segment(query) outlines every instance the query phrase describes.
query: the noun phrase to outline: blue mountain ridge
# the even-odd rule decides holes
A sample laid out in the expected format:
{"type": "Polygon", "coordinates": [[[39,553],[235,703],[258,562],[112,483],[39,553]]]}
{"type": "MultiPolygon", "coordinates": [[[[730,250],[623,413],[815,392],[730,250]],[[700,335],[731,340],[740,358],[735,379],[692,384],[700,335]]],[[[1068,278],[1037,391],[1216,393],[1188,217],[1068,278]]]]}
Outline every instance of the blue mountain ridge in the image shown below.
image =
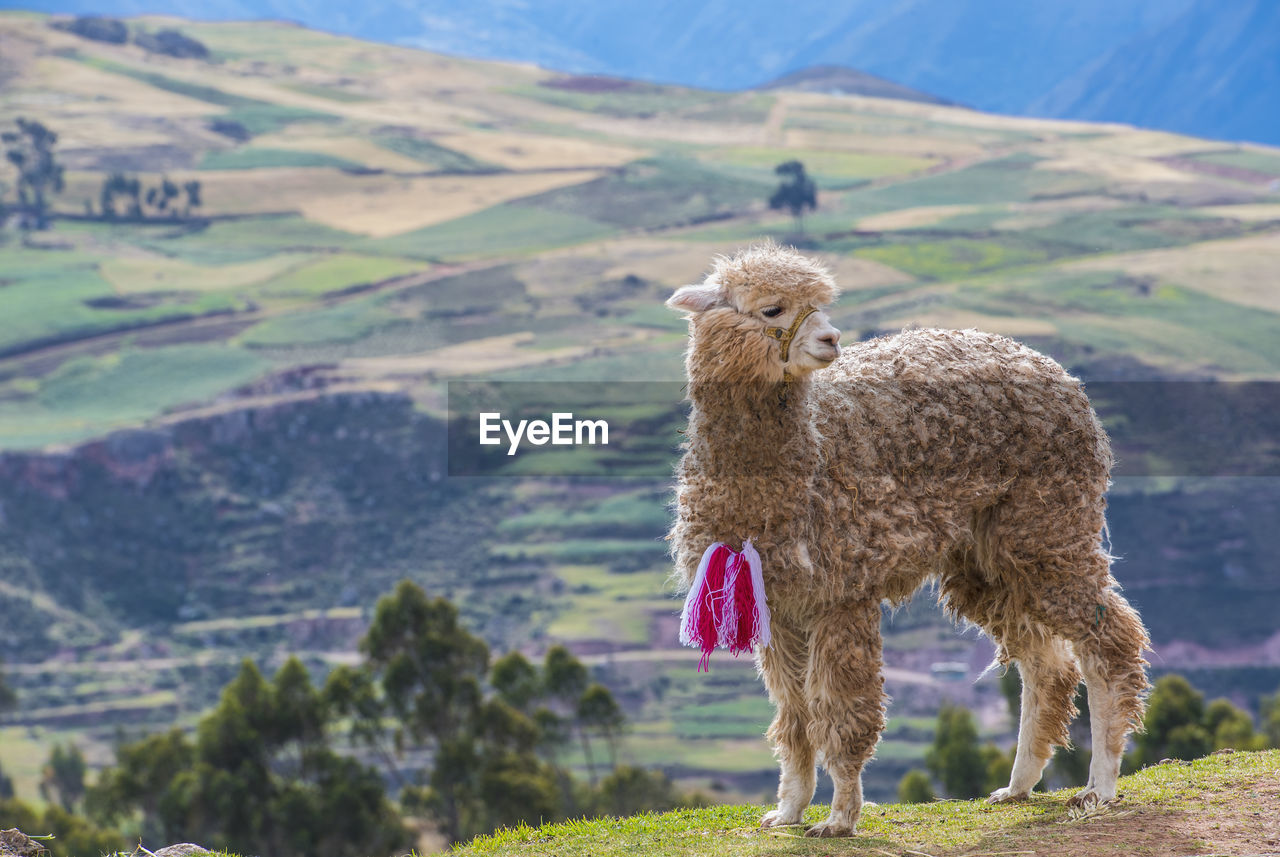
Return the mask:
{"type": "Polygon", "coordinates": [[[667,0],[613,0],[607,4],[574,0],[477,0],[464,4],[433,0],[380,0],[362,5],[310,0],[21,0],[22,7],[47,12],[129,15],[160,13],[206,19],[289,19],[319,29],[464,56],[531,62],[568,72],[604,74],[717,89],[744,89],[815,64],[848,66],[950,101],[994,112],[1124,122],[1214,138],[1280,142],[1280,2],[1264,0],[904,0],[890,4],[876,0],[795,0],[784,7],[758,0],[705,0],[696,4],[667,0]]]}

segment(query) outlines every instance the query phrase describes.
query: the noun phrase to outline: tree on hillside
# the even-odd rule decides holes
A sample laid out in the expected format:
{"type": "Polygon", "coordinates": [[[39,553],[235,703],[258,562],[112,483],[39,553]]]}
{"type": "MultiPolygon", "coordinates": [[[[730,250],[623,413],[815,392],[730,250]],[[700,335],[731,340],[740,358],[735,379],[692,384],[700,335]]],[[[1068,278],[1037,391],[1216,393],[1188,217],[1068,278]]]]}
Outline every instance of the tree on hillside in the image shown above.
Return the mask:
{"type": "Polygon", "coordinates": [[[194,742],[177,730],[119,748],[116,766],[103,771],[85,802],[94,817],[109,822],[142,812],[145,838],[165,842],[193,840],[240,853],[259,853],[293,857],[321,854],[348,857],[402,850],[411,838],[387,797],[380,776],[355,759],[336,753],[328,736],[330,711],[300,661],[290,658],[269,682],[249,660],[223,692],[218,707],[199,722],[194,742]]]}
{"type": "Polygon", "coordinates": [[[4,143],[6,160],[17,170],[17,207],[23,229],[44,229],[48,227],[48,215],[49,197],[62,191],[64,187],[63,168],[57,161],[53,151],[59,137],[39,122],[20,117],[15,120],[16,130],[0,132],[0,142],[4,143]]]}
{"type": "Polygon", "coordinates": [[[977,730],[970,712],[965,708],[946,703],[940,708],[933,745],[926,751],[926,766],[941,782],[948,796],[952,798],[965,799],[981,797],[1008,783],[1013,759],[993,744],[979,746],[977,730]]]}
{"type": "Polygon", "coordinates": [[[1007,667],[1000,676],[999,681],[1000,690],[1006,701],[1010,717],[1011,726],[1015,731],[1019,726],[1021,710],[1020,700],[1022,685],[1019,670],[1007,667]]]}
{"type": "Polygon", "coordinates": [[[628,765],[620,765],[601,781],[593,810],[596,814],[626,817],[645,812],[663,812],[684,807],[709,805],[709,801],[702,794],[681,795],[669,778],[662,771],[652,771],[628,765]]]}
{"type": "Polygon", "coordinates": [[[1194,689],[1186,679],[1179,675],[1169,675],[1158,680],[1150,696],[1144,721],[1145,729],[1135,735],[1136,747],[1132,755],[1132,763],[1138,768],[1157,763],[1165,758],[1191,760],[1208,754],[1212,749],[1212,737],[1203,725],[1205,712],[1203,695],[1194,689]]]}
{"type": "Polygon", "coordinates": [[[903,776],[899,783],[897,795],[898,803],[926,803],[935,800],[936,796],[927,773],[917,769],[913,769],[903,776]]]}
{"type": "Polygon", "coordinates": [[[571,775],[557,764],[558,753],[575,736],[583,743],[593,783],[598,774],[592,751],[593,738],[605,741],[616,774],[618,743],[626,719],[612,694],[602,685],[590,683],[586,667],[563,646],[551,647],[540,667],[519,653],[508,653],[490,664],[486,643],[463,628],[456,608],[443,598],[432,599],[408,580],[378,602],[369,630],[359,646],[366,663],[333,671],[324,692],[338,713],[350,718],[353,741],[373,748],[403,785],[399,796],[405,811],[430,817],[452,843],[501,827],[591,813],[602,807],[666,808],[675,799],[673,787],[645,774],[607,779],[609,794],[575,786],[571,775]],[[418,770],[401,774],[404,760],[425,758],[430,760],[418,770]]]}
{"type": "Polygon", "coordinates": [[[16,708],[18,701],[17,694],[6,682],[3,670],[3,660],[0,658],[0,716],[16,708]]]}
{"type": "Polygon", "coordinates": [[[183,189],[186,195],[187,201],[184,213],[189,218],[194,210],[202,205],[201,190],[201,182],[197,180],[191,180],[183,183],[183,189]]]}
{"type": "Polygon", "coordinates": [[[53,837],[41,843],[47,848],[47,857],[82,857],[88,855],[117,854],[125,850],[125,839],[114,829],[98,827],[83,817],[68,812],[59,806],[51,805],[39,811],[24,802],[11,798],[0,800],[0,830],[14,828],[24,831],[35,831],[53,837]]]}
{"type": "Polygon", "coordinates": [[[49,759],[44,768],[39,789],[42,798],[51,803],[56,803],[68,812],[73,812],[85,793],[85,778],[87,766],[84,756],[75,744],[62,745],[57,743],[52,750],[49,759]]]}
{"type": "Polygon", "coordinates": [[[1263,698],[1260,707],[1262,733],[1269,747],[1280,748],[1280,691],[1275,694],[1263,698]]]}
{"type": "Polygon", "coordinates": [[[127,25],[123,22],[115,19],[92,15],[78,16],[73,21],[55,21],[50,23],[51,27],[73,33],[83,38],[113,44],[124,44],[128,39],[129,33],[127,25]]]}
{"type": "Polygon", "coordinates": [[[933,746],[926,751],[926,766],[941,782],[948,796],[963,799],[978,797],[985,793],[986,775],[973,718],[969,711],[959,706],[944,704],[939,711],[933,746]]]}
{"type": "Polygon", "coordinates": [[[806,172],[802,163],[796,159],[778,165],[775,169],[776,174],[784,178],[768,200],[770,208],[776,210],[787,209],[795,219],[797,232],[803,235],[804,229],[803,215],[806,210],[816,210],[817,194],[816,185],[806,172]]]}
{"type": "Polygon", "coordinates": [[[385,704],[396,721],[395,741],[397,748],[414,747],[431,753],[436,763],[430,776],[431,798],[420,801],[438,813],[445,834],[452,841],[461,841],[476,798],[467,774],[475,760],[473,730],[483,701],[482,681],[489,668],[488,645],[461,627],[456,607],[442,598],[431,599],[411,581],[401,581],[392,594],[381,599],[360,648],[377,679],[385,704]]]}
{"type": "Polygon", "coordinates": [[[1266,748],[1267,742],[1266,736],[1255,732],[1253,721],[1249,714],[1224,698],[1214,699],[1206,708],[1203,724],[1211,738],[1214,749],[1260,750],[1266,748]]]}
{"type": "Polygon", "coordinates": [[[100,191],[100,209],[103,217],[110,220],[118,216],[115,204],[117,197],[128,201],[126,216],[133,219],[139,219],[143,216],[141,198],[141,181],[136,177],[132,177],[117,171],[104,179],[100,191]]]}
{"type": "Polygon", "coordinates": [[[597,776],[589,736],[593,733],[604,739],[610,754],[610,768],[617,768],[618,743],[625,723],[625,717],[609,690],[596,682],[585,690],[577,705],[577,720],[592,785],[596,783],[597,776]]]}
{"type": "Polygon", "coordinates": [[[517,710],[527,714],[532,714],[531,706],[542,694],[542,682],[536,667],[518,652],[511,652],[495,661],[490,672],[489,682],[502,700],[517,710]]]}
{"type": "MultiPolygon", "coordinates": [[[[6,684],[3,668],[3,660],[0,658],[0,716],[16,708],[18,703],[17,693],[6,684]]],[[[14,788],[11,778],[6,775],[0,767],[0,800],[14,797],[14,788]]]]}
{"type": "MultiPolygon", "coordinates": [[[[166,176],[163,176],[159,185],[147,189],[145,198],[147,204],[156,209],[158,213],[162,215],[168,212],[170,202],[180,195],[179,187],[166,176]]],[[[177,216],[176,208],[172,215],[177,216]]]]}
{"type": "Polygon", "coordinates": [[[1070,747],[1057,749],[1047,773],[1058,787],[1083,786],[1087,781],[1092,756],[1091,745],[1091,735],[1089,730],[1090,718],[1087,689],[1082,682],[1078,687],[1074,700],[1074,704],[1079,713],[1069,726],[1070,747]]]}
{"type": "Polygon", "coordinates": [[[190,217],[194,210],[202,205],[202,186],[200,181],[192,180],[179,185],[164,175],[155,186],[144,187],[141,178],[116,171],[103,179],[99,193],[99,209],[103,218],[109,220],[122,216],[135,220],[146,218],[148,208],[153,209],[156,215],[175,219],[181,216],[190,217]],[[117,208],[117,200],[123,200],[126,205],[123,215],[117,208]],[[180,210],[178,200],[185,194],[185,204],[180,210]]]}

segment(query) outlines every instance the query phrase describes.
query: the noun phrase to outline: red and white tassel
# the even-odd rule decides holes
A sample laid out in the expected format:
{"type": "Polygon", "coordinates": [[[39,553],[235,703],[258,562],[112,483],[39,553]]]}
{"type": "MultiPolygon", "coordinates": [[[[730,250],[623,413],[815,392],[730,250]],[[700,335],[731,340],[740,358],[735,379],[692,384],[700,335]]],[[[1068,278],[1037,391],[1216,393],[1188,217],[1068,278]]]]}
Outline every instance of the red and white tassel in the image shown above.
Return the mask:
{"type": "Polygon", "coordinates": [[[739,553],[720,542],[714,543],[704,553],[682,611],[680,642],[702,650],[698,671],[709,671],[709,656],[718,644],[736,656],[758,644],[763,649],[770,644],[770,616],[764,586],[761,558],[748,539],[739,553]]]}

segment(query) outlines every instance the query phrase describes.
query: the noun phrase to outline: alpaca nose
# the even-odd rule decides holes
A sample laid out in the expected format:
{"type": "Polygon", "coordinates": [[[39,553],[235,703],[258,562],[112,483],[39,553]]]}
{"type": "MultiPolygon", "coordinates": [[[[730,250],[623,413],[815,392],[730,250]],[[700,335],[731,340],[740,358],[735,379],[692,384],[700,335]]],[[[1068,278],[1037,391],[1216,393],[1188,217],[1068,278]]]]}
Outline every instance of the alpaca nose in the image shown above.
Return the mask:
{"type": "Polygon", "coordinates": [[[819,337],[819,341],[828,344],[833,348],[837,348],[841,334],[839,330],[834,328],[829,328],[829,330],[819,337]]]}

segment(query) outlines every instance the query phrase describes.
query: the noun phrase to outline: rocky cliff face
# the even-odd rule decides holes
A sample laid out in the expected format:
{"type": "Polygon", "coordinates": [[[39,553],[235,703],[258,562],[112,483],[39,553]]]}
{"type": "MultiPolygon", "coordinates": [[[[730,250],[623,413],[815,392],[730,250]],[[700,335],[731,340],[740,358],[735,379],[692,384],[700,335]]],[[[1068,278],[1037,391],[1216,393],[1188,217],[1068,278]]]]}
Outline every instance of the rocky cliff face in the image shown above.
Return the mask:
{"type": "Polygon", "coordinates": [[[361,392],[237,410],[154,428],[123,431],[64,452],[0,454],[0,610],[12,618],[0,633],[0,650],[10,659],[31,660],[62,647],[90,645],[110,639],[121,627],[166,625],[185,621],[370,603],[400,576],[410,574],[448,580],[450,568],[477,562],[479,519],[471,514],[475,488],[443,480],[444,428],[400,396],[361,392]]]}

